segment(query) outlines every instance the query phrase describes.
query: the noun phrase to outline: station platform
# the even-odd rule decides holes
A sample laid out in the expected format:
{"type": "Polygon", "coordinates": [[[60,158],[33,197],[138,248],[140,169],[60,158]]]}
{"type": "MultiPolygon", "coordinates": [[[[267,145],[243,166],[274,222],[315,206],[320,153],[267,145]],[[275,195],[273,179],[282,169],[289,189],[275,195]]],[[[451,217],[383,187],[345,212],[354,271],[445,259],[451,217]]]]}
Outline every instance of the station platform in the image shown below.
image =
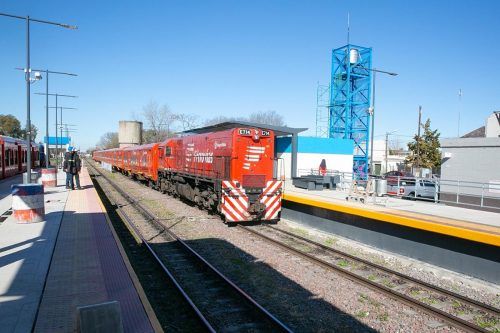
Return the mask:
{"type": "Polygon", "coordinates": [[[307,191],[309,190],[294,187],[291,182],[286,182],[283,200],[288,202],[302,204],[369,219],[374,221],[390,223],[412,228],[455,237],[495,246],[500,246],[500,213],[475,210],[466,208],[449,206],[432,202],[403,200],[399,198],[376,198],[374,203],[373,198],[369,198],[365,204],[346,200],[347,192],[339,190],[307,191]]]}
{"type": "MultiPolygon", "coordinates": [[[[77,307],[97,304],[112,301],[119,302],[124,332],[154,332],[152,322],[154,315],[144,309],[149,307],[133,272],[123,254],[123,249],[116,241],[106,213],[89,177],[87,170],[83,167],[80,177],[82,190],[67,191],[64,185],[65,173],[58,172],[58,186],[54,188],[46,188],[44,197],[46,218],[43,222],[27,224],[18,224],[8,212],[0,225],[0,332],[77,332],[77,307]]],[[[21,182],[21,177],[0,183],[0,214],[11,207],[10,184],[21,182]]]]}

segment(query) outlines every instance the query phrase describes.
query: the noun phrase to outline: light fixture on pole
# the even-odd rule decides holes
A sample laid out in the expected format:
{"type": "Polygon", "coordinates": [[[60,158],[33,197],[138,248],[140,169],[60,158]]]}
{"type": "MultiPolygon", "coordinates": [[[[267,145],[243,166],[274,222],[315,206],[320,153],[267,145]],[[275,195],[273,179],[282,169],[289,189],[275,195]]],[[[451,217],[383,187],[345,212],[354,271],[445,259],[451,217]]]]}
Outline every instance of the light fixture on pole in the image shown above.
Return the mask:
{"type": "Polygon", "coordinates": [[[375,103],[376,81],[376,73],[380,73],[385,74],[392,76],[396,76],[399,74],[392,72],[390,72],[372,68],[373,69],[364,68],[371,71],[374,73],[373,77],[372,100],[371,106],[368,111],[370,113],[371,117],[371,122],[370,155],[370,174],[374,172],[373,156],[374,134],[374,123],[375,107],[375,103]]]}
{"type": "MultiPolygon", "coordinates": [[[[30,16],[26,16],[26,17],[8,14],[4,13],[0,13],[0,17],[1,16],[24,20],[26,21],[26,63],[25,74],[26,86],[27,108],[26,138],[27,144],[30,149],[27,149],[27,177],[26,179],[27,183],[31,183],[31,172],[32,164],[31,157],[31,125],[30,102],[30,84],[33,79],[31,78],[30,57],[30,22],[32,21],[38,23],[53,25],[69,29],[77,29],[77,27],[71,25],[60,23],[36,19],[30,18],[30,16]]],[[[38,80],[41,79],[41,75],[39,72],[35,74],[34,80],[38,80]]]]}
{"type": "Polygon", "coordinates": [[[56,135],[56,174],[57,172],[57,168],[59,164],[58,154],[57,151],[59,148],[57,136],[58,126],[57,114],[58,102],[58,97],[77,98],[78,96],[60,94],[56,93],[36,93],[34,94],[41,95],[55,96],[55,107],[48,107],[51,108],[55,108],[56,110],[55,117],[56,115],[56,123],[55,127],[56,135]]]}
{"type": "MultiPolygon", "coordinates": [[[[57,110],[59,109],[61,113],[60,114],[60,123],[56,123],[56,138],[57,136],[57,132],[58,128],[60,132],[59,140],[56,139],[56,144],[60,141],[61,151],[62,149],[63,143],[62,139],[63,139],[62,133],[63,129],[63,125],[62,120],[63,110],[78,110],[77,108],[60,106],[56,106],[58,107],[49,107],[56,109],[56,120],[57,118],[57,110]]],[[[61,156],[61,160],[63,157],[64,156],[61,156]]],[[[59,161],[58,157],[56,160],[59,161]]]]}
{"type": "MultiPolygon", "coordinates": [[[[53,71],[46,69],[34,69],[35,71],[44,72],[45,72],[46,80],[46,91],[45,95],[46,99],[46,134],[47,142],[45,145],[45,152],[47,156],[50,156],[49,149],[49,145],[48,141],[49,135],[49,105],[48,101],[49,95],[49,74],[54,74],[72,76],[78,76],[77,74],[69,73],[65,72],[53,71]]],[[[46,167],[50,167],[50,159],[47,159],[46,163],[46,167]]],[[[21,68],[15,68],[18,70],[24,70],[21,68]]]]}

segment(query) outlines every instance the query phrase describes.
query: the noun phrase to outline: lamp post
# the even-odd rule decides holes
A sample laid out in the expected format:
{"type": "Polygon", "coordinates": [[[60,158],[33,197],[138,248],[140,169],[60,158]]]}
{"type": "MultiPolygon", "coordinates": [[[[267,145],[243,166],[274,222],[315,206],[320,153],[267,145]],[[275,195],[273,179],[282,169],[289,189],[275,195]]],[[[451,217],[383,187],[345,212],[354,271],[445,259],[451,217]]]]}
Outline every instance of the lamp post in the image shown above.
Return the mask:
{"type": "MultiPolygon", "coordinates": [[[[60,141],[61,143],[61,151],[62,149],[62,144],[63,146],[62,139],[63,124],[62,121],[63,109],[66,110],[78,110],[77,108],[60,106],[54,106],[56,107],[51,107],[49,108],[54,108],[56,113],[56,146],[59,150],[58,146],[59,146],[58,142],[60,141]],[[57,122],[57,114],[58,108],[60,111],[60,123],[57,122]],[[60,131],[60,139],[61,140],[57,140],[57,132],[58,128],[60,131]]],[[[56,162],[57,166],[59,162],[58,155],[59,154],[56,150],[56,162]]],[[[57,95],[60,96],[62,95],[57,95]]],[[[73,96],[76,97],[78,96],[73,96]]]]}
{"type": "Polygon", "coordinates": [[[372,69],[364,68],[373,72],[372,104],[371,102],[372,106],[369,108],[369,112],[371,116],[371,127],[370,150],[370,172],[373,173],[373,166],[374,168],[373,161],[373,155],[374,133],[374,123],[375,107],[376,77],[376,73],[380,73],[385,74],[392,76],[397,76],[398,74],[397,73],[385,71],[377,69],[372,69]]]}
{"type": "MultiPolygon", "coordinates": [[[[69,29],[77,29],[77,27],[66,24],[42,20],[30,18],[30,16],[26,16],[26,17],[8,14],[4,13],[0,13],[0,17],[1,16],[24,20],[26,21],[26,66],[25,71],[26,89],[27,111],[26,138],[27,144],[29,148],[27,151],[27,183],[31,183],[31,169],[32,165],[31,158],[31,130],[30,107],[30,84],[32,81],[31,75],[30,60],[30,21],[46,24],[53,25],[69,29]]],[[[37,78],[35,74],[35,81],[37,78]]]]}
{"type": "MultiPolygon", "coordinates": [[[[71,76],[79,76],[76,74],[64,72],[53,71],[46,69],[35,69],[35,71],[45,72],[46,74],[46,93],[44,94],[46,98],[46,134],[47,142],[45,147],[46,147],[45,151],[47,156],[50,156],[49,151],[49,142],[48,144],[49,136],[49,105],[48,101],[49,95],[49,74],[55,74],[71,76]]],[[[50,159],[47,159],[47,168],[50,164],[50,159]]],[[[15,69],[19,70],[23,70],[24,69],[18,68],[15,69]]],[[[40,93],[35,93],[38,94],[40,93]]]]}
{"type": "MultiPolygon", "coordinates": [[[[55,104],[56,114],[55,112],[56,120],[55,130],[56,132],[56,172],[57,174],[58,160],[58,155],[57,150],[59,149],[58,146],[58,141],[57,137],[58,127],[57,113],[58,103],[58,97],[76,98],[79,96],[67,95],[55,93],[34,93],[38,95],[55,96],[55,104]]],[[[55,108],[53,107],[47,107],[50,108],[55,108]]]]}

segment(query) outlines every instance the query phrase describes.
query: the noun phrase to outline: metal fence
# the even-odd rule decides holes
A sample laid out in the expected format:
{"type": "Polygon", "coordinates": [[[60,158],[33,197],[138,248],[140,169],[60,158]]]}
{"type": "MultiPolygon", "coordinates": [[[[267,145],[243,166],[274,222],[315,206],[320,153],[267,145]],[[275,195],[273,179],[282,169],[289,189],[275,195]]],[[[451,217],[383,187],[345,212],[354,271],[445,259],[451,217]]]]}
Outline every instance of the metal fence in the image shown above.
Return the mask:
{"type": "MultiPolygon", "coordinates": [[[[399,197],[403,199],[420,200],[437,203],[443,203],[468,207],[473,208],[481,208],[500,212],[500,181],[496,182],[484,183],[459,180],[451,180],[436,178],[404,177],[390,177],[386,179],[387,181],[387,194],[395,197],[399,197]],[[428,190],[425,192],[426,187],[433,188],[432,193],[428,190]]],[[[336,190],[343,191],[349,191],[353,183],[353,172],[342,172],[335,170],[327,170],[323,173],[313,169],[298,169],[298,176],[312,175],[321,176],[340,176],[340,182],[337,186],[336,190]]],[[[368,180],[362,181],[356,180],[356,186],[365,186],[370,181],[383,178],[379,176],[370,176],[368,180]]]]}

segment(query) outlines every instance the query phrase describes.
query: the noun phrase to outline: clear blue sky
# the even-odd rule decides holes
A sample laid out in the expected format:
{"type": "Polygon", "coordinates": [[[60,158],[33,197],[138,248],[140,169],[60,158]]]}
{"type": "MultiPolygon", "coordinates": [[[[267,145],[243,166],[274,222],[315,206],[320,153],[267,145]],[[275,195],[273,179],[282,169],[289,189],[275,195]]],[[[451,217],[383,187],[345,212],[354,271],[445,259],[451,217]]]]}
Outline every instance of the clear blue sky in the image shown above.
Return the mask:
{"type": "MultiPolygon", "coordinates": [[[[307,127],[314,133],[317,82],[328,83],[331,64],[331,49],[346,44],[346,13],[351,12],[351,43],[373,47],[373,66],[399,73],[398,77],[377,77],[376,135],[397,129],[399,135],[413,135],[416,126],[418,105],[422,105],[424,118],[429,117],[445,138],[457,133],[458,89],[463,88],[462,133],[480,126],[491,112],[500,109],[500,18],[500,1],[269,1],[17,1],[0,3],[0,11],[79,25],[79,30],[74,31],[32,23],[32,66],[79,73],[78,78],[52,76],[50,92],[79,95],[78,100],[65,100],[60,103],[80,110],[65,112],[65,120],[78,126],[75,141],[84,149],[95,144],[104,132],[117,130],[117,121],[130,118],[152,99],[169,106],[173,112],[194,113],[204,118],[220,115],[243,116],[256,111],[275,110],[283,115],[290,126],[307,127]]],[[[25,27],[22,21],[0,17],[0,113],[10,113],[25,121],[25,88],[22,74],[12,69],[25,65],[25,27]]],[[[44,97],[33,95],[32,100],[32,120],[45,133],[44,97]]],[[[45,92],[44,81],[32,85],[32,92],[45,92]]]]}

